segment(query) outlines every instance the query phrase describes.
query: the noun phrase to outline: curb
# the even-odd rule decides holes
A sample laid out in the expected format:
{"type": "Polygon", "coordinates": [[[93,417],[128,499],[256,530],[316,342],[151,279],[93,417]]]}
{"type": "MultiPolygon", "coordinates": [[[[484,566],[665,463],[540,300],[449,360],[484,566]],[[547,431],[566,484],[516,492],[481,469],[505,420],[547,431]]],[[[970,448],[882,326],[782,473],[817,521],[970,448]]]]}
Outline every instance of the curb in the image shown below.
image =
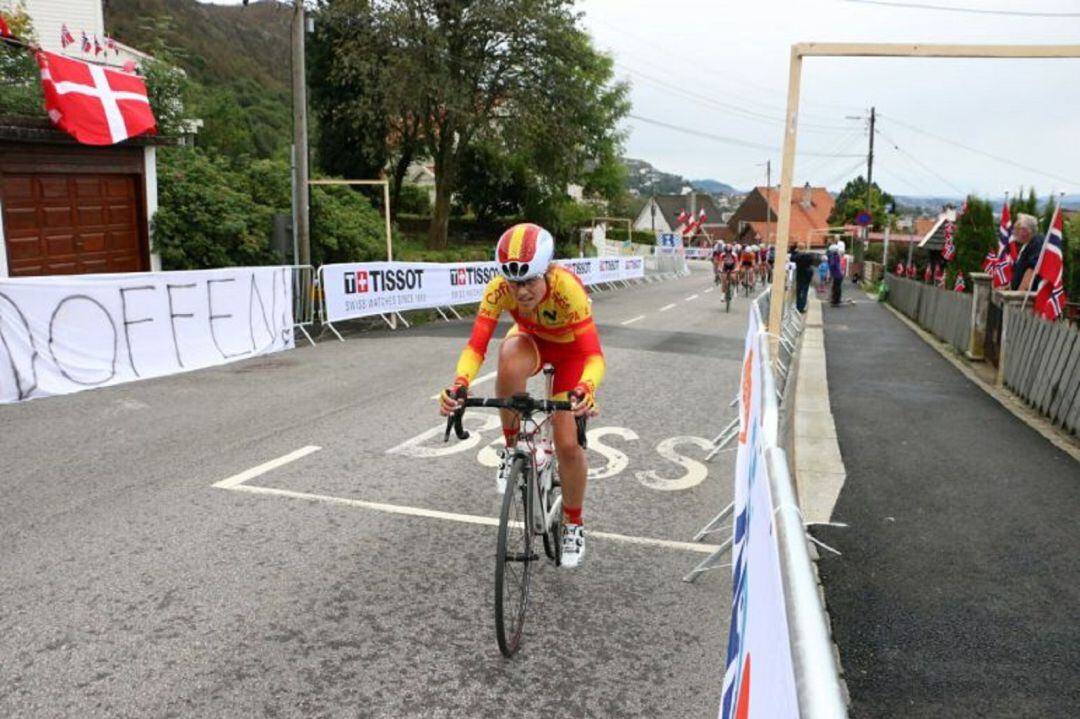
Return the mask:
{"type": "Polygon", "coordinates": [[[821,301],[814,300],[808,304],[805,325],[801,338],[800,355],[796,379],[792,447],[797,496],[806,524],[828,523],[846,478],[846,473],[839,447],[829,397],[821,301]]]}

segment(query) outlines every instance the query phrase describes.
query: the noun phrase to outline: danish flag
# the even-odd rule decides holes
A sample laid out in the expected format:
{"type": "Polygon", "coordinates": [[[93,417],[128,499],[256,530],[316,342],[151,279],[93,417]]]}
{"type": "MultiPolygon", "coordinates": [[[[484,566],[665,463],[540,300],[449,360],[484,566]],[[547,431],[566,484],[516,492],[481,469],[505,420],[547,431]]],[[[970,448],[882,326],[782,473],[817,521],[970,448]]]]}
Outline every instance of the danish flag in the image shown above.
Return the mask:
{"type": "Polygon", "coordinates": [[[40,50],[36,56],[41,71],[42,85],[47,113],[53,124],[84,144],[95,145],[111,145],[141,134],[156,132],[156,122],[150,107],[145,84],[138,76],[124,73],[40,50]]]}
{"type": "Polygon", "coordinates": [[[1062,314],[1066,300],[1063,282],[1064,270],[1063,253],[1063,233],[1060,204],[1055,210],[1049,231],[1043,243],[1034,273],[1043,280],[1036,295],[1034,306],[1035,312],[1050,320],[1055,320],[1062,314]]]}
{"type": "Polygon", "coordinates": [[[678,225],[682,225],[686,223],[689,217],[689,216],[685,209],[681,209],[676,221],[678,225]]]}

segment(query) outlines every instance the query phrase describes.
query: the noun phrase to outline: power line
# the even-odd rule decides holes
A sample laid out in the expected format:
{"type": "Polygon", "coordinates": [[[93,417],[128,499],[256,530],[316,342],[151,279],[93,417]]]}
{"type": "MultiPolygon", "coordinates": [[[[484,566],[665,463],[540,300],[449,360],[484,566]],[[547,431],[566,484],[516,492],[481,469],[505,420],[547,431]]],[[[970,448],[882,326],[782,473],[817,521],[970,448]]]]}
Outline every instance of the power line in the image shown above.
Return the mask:
{"type": "Polygon", "coordinates": [[[889,114],[888,118],[894,123],[911,131],[921,134],[949,145],[954,146],[1010,166],[1063,182],[1075,187],[1080,185],[1078,181],[1016,162],[973,147],[919,128],[900,120],[889,114]]]}
{"type": "Polygon", "coordinates": [[[967,193],[930,167],[900,148],[896,142],[886,135],[879,131],[883,138],[890,143],[895,151],[928,173],[947,185],[955,191],[962,195],[966,195],[967,193]]]}
{"type": "MultiPolygon", "coordinates": [[[[737,115],[742,115],[752,119],[766,120],[783,126],[785,122],[783,117],[760,112],[722,101],[710,96],[672,85],[670,81],[650,75],[632,67],[620,60],[614,63],[629,74],[657,87],[661,90],[670,94],[683,97],[717,109],[721,109],[737,115]]],[[[830,133],[846,132],[851,128],[841,125],[830,125],[815,123],[801,123],[800,128],[809,132],[830,133]]]]}
{"type": "Polygon", "coordinates": [[[894,2],[887,0],[844,0],[851,3],[885,6],[907,9],[939,11],[960,13],[1022,17],[1061,18],[1080,18],[1080,13],[1074,12],[1049,12],[988,9],[952,6],[945,6],[921,3],[894,2]]]}
{"type": "MultiPolygon", "coordinates": [[[[632,119],[679,132],[718,142],[750,148],[777,152],[779,147],[713,134],[630,113],[626,116],[632,119]]],[[[804,151],[800,151],[796,154],[807,156],[818,157],[862,157],[862,155],[842,155],[804,151]]]]}

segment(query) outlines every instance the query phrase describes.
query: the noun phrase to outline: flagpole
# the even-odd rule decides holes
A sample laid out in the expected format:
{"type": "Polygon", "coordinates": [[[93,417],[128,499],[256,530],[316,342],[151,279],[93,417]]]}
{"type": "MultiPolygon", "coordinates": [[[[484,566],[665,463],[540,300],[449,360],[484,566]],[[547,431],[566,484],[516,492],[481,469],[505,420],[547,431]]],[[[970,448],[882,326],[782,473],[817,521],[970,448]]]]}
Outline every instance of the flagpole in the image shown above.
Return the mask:
{"type": "MultiPolygon", "coordinates": [[[[1059,198],[1054,211],[1051,216],[1049,224],[1040,249],[1040,253],[1033,273],[1032,284],[1034,284],[1035,278],[1038,278],[1050,233],[1055,224],[1056,219],[1061,207],[1061,199],[1059,198]]],[[[1030,283],[1021,302],[1020,310],[1023,311],[1027,300],[1032,292],[1030,283]]],[[[1061,197],[1063,198],[1065,192],[1061,192],[1061,197]]]]}

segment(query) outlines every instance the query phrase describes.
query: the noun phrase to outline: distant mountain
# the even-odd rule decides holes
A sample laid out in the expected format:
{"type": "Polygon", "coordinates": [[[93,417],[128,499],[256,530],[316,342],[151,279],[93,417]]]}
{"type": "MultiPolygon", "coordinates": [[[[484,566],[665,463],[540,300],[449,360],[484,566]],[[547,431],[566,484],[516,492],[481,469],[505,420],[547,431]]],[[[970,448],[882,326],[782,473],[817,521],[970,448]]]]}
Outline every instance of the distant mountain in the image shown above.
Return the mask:
{"type": "Polygon", "coordinates": [[[728,184],[712,179],[702,179],[700,180],[691,180],[691,186],[696,190],[707,192],[713,194],[725,195],[742,194],[737,190],[728,184]]]}
{"type": "Polygon", "coordinates": [[[663,172],[657,169],[648,162],[631,158],[624,158],[623,162],[628,171],[628,188],[640,195],[665,194],[680,194],[684,188],[690,186],[690,182],[680,175],[663,172]]]}
{"type": "MultiPolygon", "coordinates": [[[[935,214],[941,211],[944,206],[949,205],[958,209],[963,205],[965,197],[933,196],[914,196],[896,195],[895,198],[899,209],[906,209],[910,211],[920,211],[924,214],[935,214]]],[[[1062,207],[1072,210],[1080,209],[1080,194],[1067,194],[1062,199],[1062,207]]],[[[994,212],[999,213],[1003,205],[1003,197],[989,199],[994,212]]],[[[1039,203],[1040,210],[1044,207],[1045,197],[1039,196],[1039,203]]]]}

